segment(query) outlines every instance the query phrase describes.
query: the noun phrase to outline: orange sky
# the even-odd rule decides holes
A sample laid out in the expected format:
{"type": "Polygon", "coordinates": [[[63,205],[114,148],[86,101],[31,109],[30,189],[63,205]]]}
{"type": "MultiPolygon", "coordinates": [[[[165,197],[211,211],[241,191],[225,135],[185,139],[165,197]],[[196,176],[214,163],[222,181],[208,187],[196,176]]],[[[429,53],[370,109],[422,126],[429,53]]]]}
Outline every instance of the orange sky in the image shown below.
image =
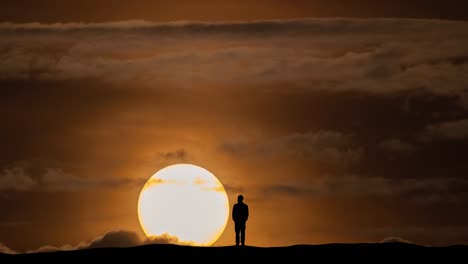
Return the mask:
{"type": "MultiPolygon", "coordinates": [[[[136,208],[139,192],[147,179],[164,166],[185,161],[199,165],[215,174],[225,186],[232,206],[241,192],[252,211],[247,227],[247,244],[259,246],[378,241],[390,236],[397,236],[417,243],[434,245],[464,243],[468,241],[467,189],[468,104],[466,88],[468,43],[467,22],[430,19],[416,20],[400,17],[463,18],[450,0],[441,9],[438,3],[421,5],[416,1],[408,7],[398,0],[389,4],[367,1],[359,6],[337,1],[258,1],[248,4],[244,1],[200,1],[136,1],[131,4],[118,1],[84,1],[80,4],[49,0],[33,7],[26,1],[6,2],[0,11],[0,17],[10,23],[0,23],[0,121],[3,125],[0,133],[0,244],[21,252],[47,246],[77,245],[114,230],[124,230],[106,241],[135,244],[134,234],[141,235],[136,208]],[[396,18],[378,19],[389,14],[396,18]]],[[[234,240],[233,224],[231,220],[216,246],[232,245],[234,240]]]]}
{"type": "Polygon", "coordinates": [[[309,17],[398,17],[421,18],[468,19],[465,11],[466,7],[466,1],[458,0],[441,1],[437,0],[415,0],[411,1],[399,0],[388,2],[378,2],[371,0],[362,0],[358,3],[347,0],[259,0],[255,1],[241,0],[228,0],[224,1],[210,0],[136,0],[132,1],[122,0],[86,0],[76,1],[40,0],[34,4],[28,0],[2,1],[2,8],[0,12],[0,20],[22,22],[74,22],[78,21],[89,22],[118,21],[132,19],[141,19],[153,21],[193,20],[204,21],[221,21],[244,20],[300,18],[309,17]]]}

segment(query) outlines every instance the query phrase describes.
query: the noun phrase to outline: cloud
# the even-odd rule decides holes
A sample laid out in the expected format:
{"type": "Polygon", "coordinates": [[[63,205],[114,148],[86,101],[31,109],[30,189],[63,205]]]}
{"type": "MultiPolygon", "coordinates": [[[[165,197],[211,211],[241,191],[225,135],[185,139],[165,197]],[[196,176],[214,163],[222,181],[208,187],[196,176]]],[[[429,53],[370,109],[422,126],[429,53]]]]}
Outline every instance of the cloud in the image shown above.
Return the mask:
{"type": "Polygon", "coordinates": [[[139,236],[135,233],[130,231],[124,231],[115,231],[109,232],[98,238],[89,243],[85,248],[95,248],[116,247],[130,247],[140,245],[142,241],[139,236]]]}
{"type": "Polygon", "coordinates": [[[163,151],[157,152],[155,158],[154,156],[150,158],[149,162],[152,163],[156,163],[157,168],[158,167],[164,167],[175,164],[180,163],[189,163],[189,161],[193,159],[193,155],[190,155],[188,151],[184,148],[180,148],[173,151],[163,151]]]}
{"type": "Polygon", "coordinates": [[[302,186],[288,185],[280,184],[278,185],[274,185],[264,188],[263,191],[264,195],[268,196],[272,196],[283,195],[289,196],[304,195],[313,194],[313,188],[310,188],[302,186]]]}
{"type": "Polygon", "coordinates": [[[144,182],[144,179],[131,179],[125,178],[121,179],[115,178],[93,177],[80,177],[65,173],[62,169],[54,168],[46,168],[43,173],[37,174],[30,173],[26,168],[19,167],[15,167],[10,169],[4,169],[3,173],[0,176],[0,191],[28,191],[32,190],[47,191],[66,191],[71,192],[78,191],[82,191],[99,188],[109,188],[123,186],[143,186],[144,182]]]}
{"type": "Polygon", "coordinates": [[[373,177],[367,177],[363,175],[327,175],[311,179],[308,184],[275,184],[259,187],[260,193],[268,197],[281,195],[290,196],[313,197],[311,196],[352,197],[362,197],[401,198],[408,202],[412,202],[416,204],[428,204],[442,202],[447,203],[463,201],[468,198],[468,180],[459,178],[426,178],[422,179],[412,178],[407,178],[401,179],[395,178],[373,177]]]}
{"type": "Polygon", "coordinates": [[[218,147],[218,150],[224,153],[234,156],[241,157],[245,155],[248,150],[248,145],[246,142],[236,141],[228,141],[230,142],[225,142],[221,143],[218,147]]]}
{"type": "Polygon", "coordinates": [[[272,156],[284,155],[296,158],[303,158],[324,164],[331,165],[335,167],[345,167],[360,160],[363,154],[363,149],[355,145],[351,136],[337,131],[318,130],[320,131],[312,131],[301,133],[293,133],[280,136],[261,142],[249,144],[242,142],[225,142],[220,145],[218,149],[227,154],[237,156],[247,156],[251,155],[272,156]]]}
{"type": "Polygon", "coordinates": [[[0,244],[0,255],[1,253],[10,254],[17,254],[17,252],[13,250],[1,243],[0,244]]]}
{"type": "Polygon", "coordinates": [[[188,154],[186,150],[184,149],[179,149],[175,151],[165,152],[163,152],[159,153],[160,158],[165,161],[186,161],[188,158],[188,154]]]}
{"type": "Polygon", "coordinates": [[[170,244],[189,245],[193,245],[193,242],[189,241],[180,241],[177,237],[166,234],[164,234],[157,236],[153,236],[144,240],[144,244],[170,244]]]}
{"type": "Polygon", "coordinates": [[[181,241],[176,237],[165,234],[160,236],[156,236],[149,238],[143,239],[133,231],[121,230],[115,230],[106,233],[90,241],[84,241],[77,244],[76,246],[66,245],[59,247],[49,246],[51,245],[44,246],[34,250],[27,251],[26,253],[47,252],[62,251],[77,250],[81,249],[98,248],[130,247],[152,244],[181,244],[190,245],[192,242],[187,242],[181,241]]]}
{"type": "Polygon", "coordinates": [[[423,136],[425,139],[442,140],[464,140],[468,139],[468,119],[460,119],[462,120],[449,121],[431,125],[427,126],[424,132],[423,136]]]}
{"type": "Polygon", "coordinates": [[[227,193],[241,193],[245,192],[246,189],[244,187],[237,184],[233,184],[225,183],[223,185],[227,193]]]}
{"type": "Polygon", "coordinates": [[[403,141],[399,139],[388,139],[381,142],[380,142],[379,146],[383,149],[392,152],[402,152],[407,153],[411,152],[416,148],[411,144],[403,141]]]}
{"type": "Polygon", "coordinates": [[[79,246],[75,247],[74,247],[70,245],[64,245],[60,247],[51,246],[49,245],[43,246],[35,250],[29,250],[24,253],[32,253],[47,252],[66,251],[72,250],[76,250],[81,249],[81,243],[79,246]]]}
{"type": "Polygon", "coordinates": [[[384,238],[384,239],[379,242],[382,243],[404,243],[415,244],[411,242],[402,238],[393,236],[389,236],[391,237],[384,238]]]}
{"type": "MultiPolygon", "coordinates": [[[[454,225],[449,224],[445,225],[429,225],[425,226],[417,225],[418,226],[410,225],[401,225],[395,226],[395,225],[383,227],[371,226],[359,228],[360,233],[372,234],[373,237],[385,237],[381,240],[370,239],[371,243],[404,243],[428,247],[436,246],[437,247],[441,246],[442,247],[466,244],[466,240],[467,226],[463,224],[459,225],[454,225]],[[399,234],[389,236],[386,234],[399,234]],[[429,229],[432,232],[428,232],[429,229]]],[[[426,216],[430,217],[430,213],[426,216]]]]}
{"type": "MultiPolygon", "coordinates": [[[[77,192],[101,189],[119,188],[123,187],[134,188],[142,188],[148,179],[144,177],[133,177],[117,176],[111,172],[105,175],[98,173],[89,172],[84,175],[76,175],[62,168],[49,168],[45,167],[40,164],[16,163],[16,165],[7,167],[0,171],[0,191],[17,191],[21,192],[30,191],[55,192],[77,192]]],[[[166,165],[183,162],[187,162],[191,156],[183,149],[178,150],[167,152],[161,152],[151,156],[151,158],[146,162],[151,163],[158,162],[158,165],[166,165]]],[[[152,183],[159,183],[154,181],[152,183]]]]}
{"type": "Polygon", "coordinates": [[[353,146],[351,136],[335,131],[310,131],[312,132],[300,133],[294,133],[280,137],[270,142],[263,147],[262,151],[269,153],[287,153],[299,157],[311,158],[318,161],[335,165],[342,165],[359,160],[362,154],[362,149],[353,146]]]}
{"type": "Polygon", "coordinates": [[[468,45],[467,22],[432,20],[400,19],[313,19],[260,21],[229,23],[153,23],[141,21],[128,21],[111,23],[29,24],[0,23],[0,58],[0,79],[8,80],[15,79],[71,80],[95,78],[114,83],[129,82],[133,84],[139,82],[155,87],[184,86],[192,87],[196,83],[257,85],[281,83],[292,83],[297,87],[335,91],[361,91],[375,93],[389,93],[422,89],[431,93],[457,96],[462,104],[466,103],[465,83],[468,77],[468,45]]]}
{"type": "Polygon", "coordinates": [[[12,190],[23,191],[30,190],[39,186],[39,182],[35,179],[25,173],[24,169],[20,168],[14,168],[10,169],[5,169],[1,175],[0,173],[0,190],[4,191],[5,190],[12,190]]]}

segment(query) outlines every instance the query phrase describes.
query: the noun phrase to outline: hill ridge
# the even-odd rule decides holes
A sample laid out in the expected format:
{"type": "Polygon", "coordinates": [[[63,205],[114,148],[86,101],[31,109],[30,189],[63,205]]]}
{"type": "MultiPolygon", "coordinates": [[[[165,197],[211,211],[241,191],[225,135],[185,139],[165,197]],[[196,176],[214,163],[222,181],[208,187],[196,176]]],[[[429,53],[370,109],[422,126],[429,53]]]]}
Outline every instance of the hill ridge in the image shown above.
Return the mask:
{"type": "Polygon", "coordinates": [[[287,258],[292,260],[309,259],[337,260],[344,259],[348,261],[355,260],[402,260],[402,258],[416,258],[420,261],[424,259],[431,260],[439,259],[444,261],[460,258],[468,259],[468,245],[434,246],[426,246],[401,242],[393,242],[389,243],[340,243],[318,244],[297,244],[269,247],[252,245],[243,247],[229,246],[221,246],[207,247],[170,244],[154,244],[124,247],[90,248],[65,251],[54,251],[19,254],[0,254],[0,260],[32,260],[37,261],[46,260],[86,260],[103,258],[109,260],[113,259],[154,258],[184,259],[189,258],[194,261],[199,260],[217,260],[224,259],[228,261],[236,260],[243,261],[256,259],[287,258]]]}

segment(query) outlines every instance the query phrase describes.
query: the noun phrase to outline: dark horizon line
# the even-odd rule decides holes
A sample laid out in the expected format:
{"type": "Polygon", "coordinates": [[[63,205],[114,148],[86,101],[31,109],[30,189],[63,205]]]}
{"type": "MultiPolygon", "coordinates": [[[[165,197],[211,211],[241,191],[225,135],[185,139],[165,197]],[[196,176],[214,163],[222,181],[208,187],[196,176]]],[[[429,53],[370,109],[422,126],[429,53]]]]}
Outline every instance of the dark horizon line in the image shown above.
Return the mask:
{"type": "Polygon", "coordinates": [[[247,245],[243,246],[229,245],[221,245],[217,246],[215,245],[207,246],[171,243],[158,243],[150,244],[152,243],[138,245],[126,246],[93,247],[87,248],[65,249],[60,249],[45,251],[34,251],[14,253],[6,253],[0,252],[0,255],[25,255],[38,254],[62,252],[70,252],[96,250],[109,250],[118,249],[122,250],[129,249],[137,249],[159,247],[195,248],[200,248],[207,249],[211,248],[222,249],[239,248],[262,249],[279,249],[302,248],[315,248],[338,247],[374,246],[382,245],[382,247],[391,246],[391,247],[398,246],[410,247],[429,248],[439,249],[454,248],[464,248],[468,251],[468,244],[433,245],[424,245],[406,241],[392,241],[390,242],[335,242],[312,244],[303,243],[275,246],[267,246],[247,245]]]}
{"type": "Polygon", "coordinates": [[[345,259],[349,261],[353,258],[360,260],[368,258],[373,260],[377,257],[382,258],[400,260],[402,256],[409,257],[417,257],[419,261],[423,259],[432,260],[436,259],[445,260],[449,258],[460,259],[468,256],[468,245],[436,246],[424,246],[403,242],[375,242],[373,243],[354,243],[304,244],[300,244],[288,246],[269,247],[255,246],[213,246],[209,247],[171,244],[152,244],[124,247],[107,247],[67,250],[10,254],[0,252],[0,260],[7,260],[23,258],[27,260],[51,260],[55,259],[68,260],[72,258],[76,260],[103,257],[107,259],[138,256],[143,258],[146,254],[148,257],[157,256],[161,258],[169,257],[173,259],[180,258],[184,259],[188,257],[194,260],[201,259],[224,259],[244,261],[260,257],[261,259],[282,258],[298,259],[302,261],[306,258],[333,260],[345,259]]]}
{"type": "Polygon", "coordinates": [[[468,22],[468,18],[438,17],[414,16],[297,16],[299,17],[283,18],[279,17],[275,18],[238,19],[215,20],[203,19],[182,19],[162,20],[142,18],[105,19],[74,20],[58,20],[54,21],[28,20],[21,20],[17,21],[7,20],[0,20],[0,24],[41,24],[45,25],[54,24],[72,24],[76,23],[89,24],[99,24],[125,22],[144,22],[158,24],[183,23],[206,24],[210,24],[249,23],[284,21],[292,21],[290,22],[309,20],[341,20],[339,19],[368,20],[372,19],[379,20],[420,20],[425,21],[425,20],[461,22],[468,22]]]}

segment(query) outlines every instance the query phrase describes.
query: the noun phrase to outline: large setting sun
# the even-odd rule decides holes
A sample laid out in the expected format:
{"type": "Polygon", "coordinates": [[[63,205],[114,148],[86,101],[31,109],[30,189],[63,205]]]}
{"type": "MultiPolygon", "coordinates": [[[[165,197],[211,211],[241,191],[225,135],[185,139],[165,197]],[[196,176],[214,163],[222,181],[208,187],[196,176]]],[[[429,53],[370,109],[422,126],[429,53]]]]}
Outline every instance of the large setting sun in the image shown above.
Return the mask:
{"type": "Polygon", "coordinates": [[[209,246],[216,242],[224,230],[227,223],[229,212],[229,201],[225,190],[221,182],[214,175],[204,168],[190,164],[177,164],[163,168],[156,173],[147,181],[142,190],[138,202],[138,215],[141,226],[145,234],[150,238],[160,236],[169,236],[177,239],[176,243],[203,246],[209,246]]]}

